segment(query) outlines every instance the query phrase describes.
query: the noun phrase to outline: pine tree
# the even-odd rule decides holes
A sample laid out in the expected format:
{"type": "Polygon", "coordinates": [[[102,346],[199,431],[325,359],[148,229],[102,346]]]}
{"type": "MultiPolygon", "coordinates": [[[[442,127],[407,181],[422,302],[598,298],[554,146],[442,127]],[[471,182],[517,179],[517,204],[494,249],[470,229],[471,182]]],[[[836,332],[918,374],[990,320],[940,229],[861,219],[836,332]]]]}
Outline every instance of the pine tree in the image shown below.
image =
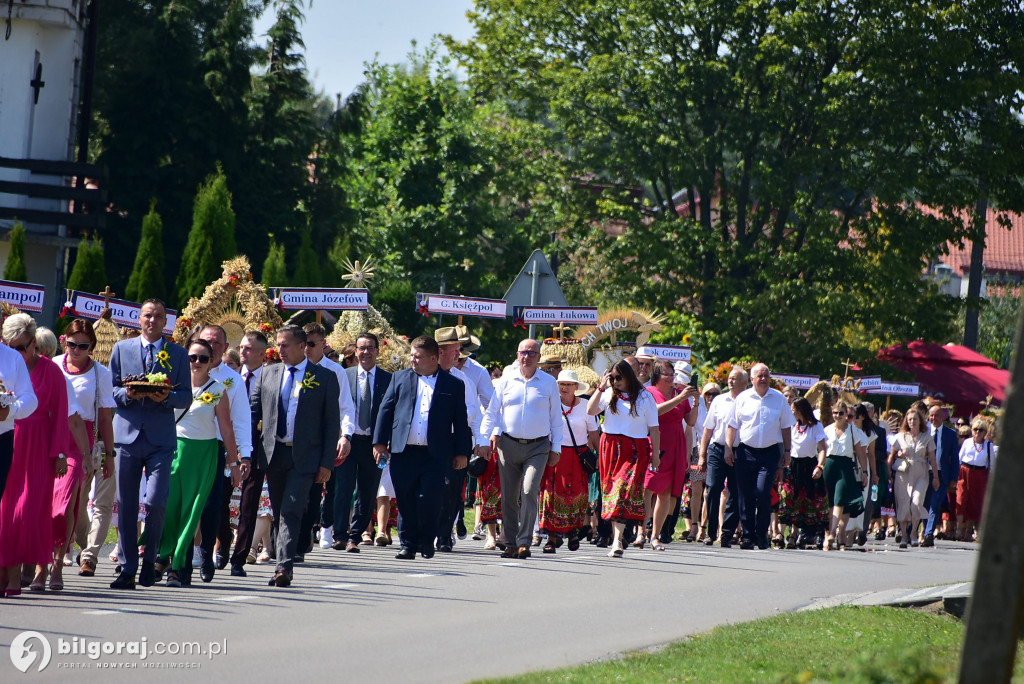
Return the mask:
{"type": "Polygon", "coordinates": [[[155,209],[155,199],[150,206],[150,211],[144,218],[142,224],[142,237],[137,251],[134,266],[126,290],[127,299],[138,302],[151,298],[165,298],[165,285],[163,273],[164,263],[164,253],[162,236],[163,228],[161,216],[155,209]]]}
{"type": "Polygon", "coordinates": [[[9,235],[10,246],[7,262],[4,269],[3,276],[5,280],[21,282],[25,282],[27,278],[25,258],[25,238],[26,232],[23,224],[16,221],[9,235]]]}
{"type": "Polygon", "coordinates": [[[311,233],[308,229],[302,232],[301,242],[297,255],[295,269],[291,281],[295,286],[316,287],[322,285],[320,261],[317,252],[313,249],[311,233]]]}
{"type": "Polygon", "coordinates": [[[103,246],[101,241],[97,239],[91,240],[83,239],[79,246],[74,266],[68,280],[68,288],[88,293],[96,293],[105,289],[108,283],[103,246]]]}
{"type": "Polygon", "coordinates": [[[282,245],[271,239],[268,255],[263,265],[261,283],[265,287],[285,287],[288,283],[286,273],[285,250],[282,245]]]}
{"type": "Polygon", "coordinates": [[[194,204],[192,229],[189,234],[176,284],[176,300],[179,306],[185,306],[191,297],[200,297],[208,285],[222,275],[222,262],[236,255],[235,232],[235,216],[232,206],[232,198],[222,169],[218,165],[216,174],[209,177],[199,189],[194,204]]]}

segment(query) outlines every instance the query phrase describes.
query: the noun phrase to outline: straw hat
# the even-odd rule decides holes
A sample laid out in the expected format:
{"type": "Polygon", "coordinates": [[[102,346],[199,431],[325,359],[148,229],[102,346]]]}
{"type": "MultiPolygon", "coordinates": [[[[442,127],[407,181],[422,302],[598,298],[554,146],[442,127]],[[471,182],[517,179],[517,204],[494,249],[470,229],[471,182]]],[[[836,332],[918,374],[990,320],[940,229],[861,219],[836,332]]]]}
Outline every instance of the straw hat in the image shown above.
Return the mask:
{"type": "Polygon", "coordinates": [[[587,383],[580,381],[576,371],[572,370],[561,370],[556,379],[557,383],[576,383],[578,387],[575,393],[577,397],[585,393],[589,390],[589,386],[587,383]]]}
{"type": "Polygon", "coordinates": [[[545,354],[541,356],[539,362],[539,366],[549,366],[562,365],[562,360],[561,356],[553,354],[545,354]]]}
{"type": "Polygon", "coordinates": [[[634,355],[635,358],[639,360],[648,360],[653,361],[656,357],[649,351],[647,347],[640,346],[634,355]]]}
{"type": "Polygon", "coordinates": [[[435,340],[439,345],[448,344],[460,344],[468,340],[468,336],[464,338],[461,332],[466,330],[464,326],[438,328],[434,334],[435,340]]]}
{"type": "Polygon", "coordinates": [[[474,335],[470,334],[468,336],[468,342],[463,342],[463,350],[470,353],[474,352],[480,349],[482,345],[480,338],[474,335]]]}

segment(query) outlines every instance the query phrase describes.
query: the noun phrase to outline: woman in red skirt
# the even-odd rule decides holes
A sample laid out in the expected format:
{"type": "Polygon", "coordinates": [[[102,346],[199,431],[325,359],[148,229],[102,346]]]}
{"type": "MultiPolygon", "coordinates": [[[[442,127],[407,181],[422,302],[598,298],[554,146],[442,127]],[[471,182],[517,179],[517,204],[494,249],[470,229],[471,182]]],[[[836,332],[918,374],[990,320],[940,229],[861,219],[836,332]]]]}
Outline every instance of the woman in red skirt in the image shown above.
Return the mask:
{"type": "Polygon", "coordinates": [[[588,413],[585,403],[578,397],[588,389],[587,383],[580,382],[575,371],[563,369],[557,377],[564,423],[561,457],[555,466],[547,466],[541,486],[539,528],[548,534],[548,540],[543,549],[543,553],[554,553],[561,544],[562,537],[568,534],[568,546],[571,551],[579,550],[578,531],[584,525],[589,499],[589,486],[588,477],[582,466],[581,455],[598,442],[598,428],[596,418],[588,413]]]}
{"type": "Polygon", "coordinates": [[[626,523],[631,521],[642,523],[644,518],[643,485],[648,466],[657,472],[661,458],[658,409],[653,396],[645,390],[628,363],[619,360],[602,378],[595,393],[588,402],[588,414],[593,415],[605,412],[600,448],[599,465],[602,495],[602,518],[613,522],[613,541],[609,557],[623,556],[622,536],[626,523]]]}
{"type": "Polygon", "coordinates": [[[974,420],[971,427],[972,439],[963,441],[959,454],[960,468],[956,499],[957,531],[961,541],[972,541],[975,527],[981,518],[989,473],[999,449],[987,439],[988,423],[980,418],[974,420]]]}

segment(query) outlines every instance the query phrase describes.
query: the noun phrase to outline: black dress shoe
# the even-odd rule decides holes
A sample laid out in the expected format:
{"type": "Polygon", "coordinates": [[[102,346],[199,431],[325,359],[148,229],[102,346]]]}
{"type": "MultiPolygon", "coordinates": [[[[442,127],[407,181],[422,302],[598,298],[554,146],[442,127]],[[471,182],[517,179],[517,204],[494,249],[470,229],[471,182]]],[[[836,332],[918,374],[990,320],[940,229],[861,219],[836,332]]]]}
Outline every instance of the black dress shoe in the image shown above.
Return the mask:
{"type": "Polygon", "coordinates": [[[433,558],[435,554],[434,550],[430,549],[432,550],[425,550],[421,552],[421,556],[425,559],[429,559],[433,558]]]}
{"type": "Polygon", "coordinates": [[[227,566],[229,561],[229,557],[219,553],[215,553],[215,565],[216,569],[221,570],[225,569],[227,566]]]}
{"type": "Polygon", "coordinates": [[[231,564],[230,576],[241,577],[246,577],[247,573],[244,568],[242,564],[231,564]]]}
{"type": "Polygon", "coordinates": [[[306,555],[302,553],[298,553],[294,555],[293,563],[303,563],[305,559],[304,556],[306,555]]]}
{"type": "Polygon", "coordinates": [[[278,570],[268,582],[268,586],[286,587],[290,586],[292,579],[289,573],[284,570],[278,570]]]}
{"type": "Polygon", "coordinates": [[[213,581],[215,574],[215,568],[213,560],[208,558],[201,561],[200,573],[201,580],[205,583],[209,583],[213,581]]]}
{"type": "Polygon", "coordinates": [[[148,587],[155,585],[156,575],[154,563],[141,563],[138,580],[139,586],[148,587]]]}
{"type": "Polygon", "coordinates": [[[755,547],[753,541],[743,541],[739,547],[743,550],[753,550],[755,547]]]}
{"type": "Polygon", "coordinates": [[[413,559],[417,556],[413,550],[407,548],[403,548],[395,555],[396,559],[401,559],[405,560],[409,559],[413,559]]]}
{"type": "Polygon", "coordinates": [[[709,537],[705,539],[704,544],[707,546],[713,546],[715,542],[715,540],[709,537]]]}
{"type": "Polygon", "coordinates": [[[118,575],[118,576],[110,585],[110,589],[129,589],[133,590],[137,587],[133,575],[123,572],[118,575]]]}
{"type": "Polygon", "coordinates": [[[934,540],[936,538],[932,535],[926,535],[923,540],[921,544],[922,547],[934,547],[934,540]]]}
{"type": "Polygon", "coordinates": [[[437,552],[450,553],[454,550],[450,545],[440,544],[437,548],[437,552]]]}

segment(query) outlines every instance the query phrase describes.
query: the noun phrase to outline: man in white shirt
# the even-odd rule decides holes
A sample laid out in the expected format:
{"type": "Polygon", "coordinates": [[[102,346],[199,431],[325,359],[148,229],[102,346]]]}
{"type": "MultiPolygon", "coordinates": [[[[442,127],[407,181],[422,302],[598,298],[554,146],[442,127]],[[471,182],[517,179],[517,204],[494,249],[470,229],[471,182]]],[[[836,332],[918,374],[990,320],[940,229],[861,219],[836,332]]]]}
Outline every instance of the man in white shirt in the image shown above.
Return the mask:
{"type": "MultiPolygon", "coordinates": [[[[475,443],[474,451],[478,456],[489,452],[488,439],[482,432],[482,413],[475,384],[468,376],[455,366],[460,354],[462,342],[469,342],[468,331],[464,326],[438,328],[435,332],[435,339],[439,347],[439,366],[464,382],[468,421],[475,443]]],[[[458,461],[453,463],[446,472],[441,514],[438,530],[437,551],[444,552],[452,552],[454,542],[452,530],[456,519],[462,511],[463,503],[462,495],[465,487],[467,462],[458,461]]]]}
{"type": "Polygon", "coordinates": [[[497,385],[483,422],[483,433],[490,435],[491,450],[498,450],[502,493],[502,517],[507,547],[502,557],[529,558],[531,539],[538,513],[540,484],[547,465],[556,465],[561,452],[562,432],[561,401],[555,377],[538,371],[540,345],[536,340],[527,339],[520,342],[517,353],[520,367],[503,376],[497,385]]]}
{"type": "Polygon", "coordinates": [[[733,462],[739,491],[739,510],[743,525],[742,549],[752,549],[756,546],[763,550],[769,548],[768,530],[771,513],[771,491],[782,478],[781,458],[790,451],[791,428],[795,423],[795,418],[784,396],[770,387],[770,371],[764,363],[757,363],[750,370],[753,386],[736,397],[726,431],[725,454],[726,462],[733,462]],[[739,443],[734,452],[733,445],[738,437],[739,443]]]}
{"type": "MultiPolygon", "coordinates": [[[[702,393],[704,398],[711,402],[705,420],[702,424],[703,431],[699,449],[698,469],[707,472],[705,484],[705,499],[707,503],[707,528],[708,538],[704,544],[711,546],[718,537],[719,515],[722,491],[727,482],[729,491],[720,541],[722,548],[729,548],[739,522],[738,505],[738,490],[732,462],[725,461],[725,445],[727,426],[736,397],[746,389],[748,381],[748,373],[737,365],[730,372],[727,380],[729,392],[723,395],[717,384],[711,383],[705,386],[702,393]]],[[[732,443],[733,448],[738,445],[738,439],[732,443]]]]}
{"type": "MultiPolygon", "coordinates": [[[[253,459],[252,468],[242,484],[239,508],[239,517],[235,545],[230,561],[232,576],[246,576],[244,568],[252,543],[265,473],[258,465],[258,459],[253,459]]],[[[248,400],[263,368],[268,342],[265,335],[258,330],[246,332],[239,346],[239,352],[242,362],[241,375],[246,392],[246,410],[248,414],[250,441],[253,427],[251,417],[251,411],[248,400]]]]}
{"type": "MultiPolygon", "coordinates": [[[[213,485],[203,511],[200,526],[201,537],[200,552],[200,576],[203,582],[212,582],[216,569],[224,569],[228,562],[232,536],[229,506],[233,488],[230,478],[223,475],[227,456],[218,425],[218,464],[213,485]],[[215,546],[219,541],[219,550],[215,553],[215,546]]],[[[220,382],[225,386],[228,399],[232,426],[235,436],[239,457],[251,464],[252,446],[251,412],[243,378],[239,373],[222,362],[222,358],[228,347],[226,331],[220,325],[204,325],[198,336],[212,346],[213,354],[209,378],[220,382]]]]}
{"type": "MultiPolygon", "coordinates": [[[[337,444],[337,455],[335,466],[347,458],[351,450],[351,439],[354,429],[354,407],[352,398],[348,388],[348,378],[343,367],[325,355],[325,344],[326,330],[321,324],[313,322],[302,327],[306,335],[305,356],[309,362],[330,370],[336,375],[339,385],[339,408],[341,419],[341,429],[337,444]]],[[[333,533],[336,484],[331,480],[323,488],[314,482],[310,495],[309,509],[304,517],[298,541],[298,553],[297,562],[302,562],[306,551],[310,546],[313,526],[319,520],[321,529],[322,541],[330,541],[326,548],[333,546],[333,533]]],[[[344,532],[348,531],[349,516],[342,521],[344,532]]]]}

